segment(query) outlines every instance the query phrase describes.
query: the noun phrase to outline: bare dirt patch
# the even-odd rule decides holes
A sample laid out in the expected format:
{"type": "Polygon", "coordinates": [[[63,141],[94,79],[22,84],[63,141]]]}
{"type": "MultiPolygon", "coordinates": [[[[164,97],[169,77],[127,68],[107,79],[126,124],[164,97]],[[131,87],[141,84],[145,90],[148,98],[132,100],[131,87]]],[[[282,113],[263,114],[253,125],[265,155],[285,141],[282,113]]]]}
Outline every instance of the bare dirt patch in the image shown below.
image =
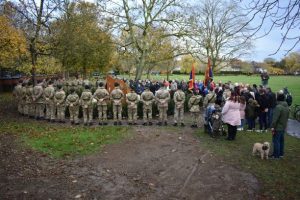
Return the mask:
{"type": "MultiPolygon", "coordinates": [[[[195,129],[169,126],[165,127],[150,126],[134,126],[132,137],[118,144],[107,145],[101,151],[88,156],[66,159],[54,159],[45,154],[30,149],[24,146],[19,135],[0,132],[0,199],[103,199],[107,200],[116,199],[147,199],[151,200],[164,199],[210,199],[258,199],[259,183],[255,177],[223,162],[221,158],[211,154],[208,150],[203,148],[199,139],[194,135],[195,129]]],[[[32,120],[17,115],[12,103],[5,105],[0,105],[0,120],[4,118],[10,120],[32,122],[32,120]]]]}
{"type": "Polygon", "coordinates": [[[137,126],[133,128],[136,133],[129,139],[120,144],[107,145],[102,151],[89,156],[66,160],[60,160],[51,158],[46,155],[24,148],[20,143],[17,136],[5,134],[0,135],[0,157],[1,161],[0,170],[0,199],[109,199],[237,199],[256,199],[259,187],[257,179],[251,174],[243,172],[232,166],[226,164],[206,150],[201,148],[201,141],[192,134],[194,130],[189,128],[157,127],[147,127],[137,126]]]}

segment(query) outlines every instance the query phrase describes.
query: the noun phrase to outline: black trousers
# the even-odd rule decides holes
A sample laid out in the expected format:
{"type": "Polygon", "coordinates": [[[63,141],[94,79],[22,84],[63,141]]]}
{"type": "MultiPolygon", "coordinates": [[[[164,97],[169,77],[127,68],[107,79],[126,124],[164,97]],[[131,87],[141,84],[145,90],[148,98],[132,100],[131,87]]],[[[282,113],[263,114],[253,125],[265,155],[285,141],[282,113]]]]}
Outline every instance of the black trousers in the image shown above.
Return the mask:
{"type": "Polygon", "coordinates": [[[228,128],[228,135],[227,139],[230,140],[235,140],[236,135],[237,131],[237,126],[233,126],[229,124],[227,124],[228,128]]]}

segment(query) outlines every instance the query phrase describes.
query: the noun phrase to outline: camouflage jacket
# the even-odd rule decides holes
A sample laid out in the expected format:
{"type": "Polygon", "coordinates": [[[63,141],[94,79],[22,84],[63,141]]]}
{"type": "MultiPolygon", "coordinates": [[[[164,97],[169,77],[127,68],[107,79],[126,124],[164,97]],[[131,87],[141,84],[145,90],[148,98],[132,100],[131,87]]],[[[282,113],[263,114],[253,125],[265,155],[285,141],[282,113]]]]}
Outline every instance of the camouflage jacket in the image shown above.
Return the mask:
{"type": "Polygon", "coordinates": [[[189,108],[190,108],[190,112],[200,112],[200,104],[202,100],[202,96],[198,95],[194,95],[190,97],[188,104],[189,108]]]}
{"type": "Polygon", "coordinates": [[[175,104],[176,108],[182,108],[184,107],[185,97],[185,93],[181,90],[177,90],[174,94],[174,99],[173,97],[175,104]]]}
{"type": "Polygon", "coordinates": [[[168,91],[162,88],[160,89],[156,92],[155,98],[158,106],[159,107],[168,107],[168,102],[170,99],[170,95],[168,91]]]}
{"type": "Polygon", "coordinates": [[[54,96],[54,103],[57,105],[64,105],[65,101],[66,95],[63,89],[62,89],[58,91],[57,91],[54,96]]]}
{"type": "Polygon", "coordinates": [[[79,105],[79,98],[78,94],[74,92],[74,93],[68,95],[66,99],[66,105],[70,107],[80,106],[79,105]]]}
{"type": "Polygon", "coordinates": [[[26,103],[32,103],[33,102],[32,98],[33,92],[33,87],[32,86],[28,86],[26,89],[26,103]]]}
{"type": "Polygon", "coordinates": [[[33,88],[33,96],[32,98],[35,103],[44,103],[43,92],[43,88],[41,84],[37,85],[33,88]]]}
{"type": "Polygon", "coordinates": [[[95,90],[94,97],[97,101],[97,105],[107,105],[109,98],[109,94],[107,90],[103,87],[99,87],[96,91],[95,90]]]}
{"type": "Polygon", "coordinates": [[[122,104],[122,100],[124,96],[123,92],[122,91],[122,90],[117,87],[114,89],[113,90],[110,95],[114,105],[120,105],[122,104]]]}
{"type": "Polygon", "coordinates": [[[46,103],[52,103],[54,100],[55,90],[53,86],[54,85],[50,85],[44,89],[44,98],[46,103]]]}
{"type": "Polygon", "coordinates": [[[131,93],[126,94],[126,102],[128,106],[128,108],[137,108],[137,104],[139,100],[139,95],[134,92],[129,92],[131,93]]]}
{"type": "Polygon", "coordinates": [[[145,107],[146,106],[152,106],[152,102],[153,103],[155,99],[154,94],[150,91],[144,91],[141,95],[141,100],[145,107]]]}
{"type": "Polygon", "coordinates": [[[22,86],[23,85],[19,84],[17,85],[16,85],[14,89],[13,94],[15,96],[16,100],[20,101],[21,99],[22,101],[22,86]]]}
{"type": "Polygon", "coordinates": [[[217,95],[213,92],[209,92],[205,97],[204,99],[203,106],[205,108],[210,104],[214,104],[216,100],[217,95]]]}
{"type": "Polygon", "coordinates": [[[84,108],[86,108],[92,105],[93,97],[93,96],[90,90],[84,90],[81,95],[80,100],[80,105],[84,108]]]}

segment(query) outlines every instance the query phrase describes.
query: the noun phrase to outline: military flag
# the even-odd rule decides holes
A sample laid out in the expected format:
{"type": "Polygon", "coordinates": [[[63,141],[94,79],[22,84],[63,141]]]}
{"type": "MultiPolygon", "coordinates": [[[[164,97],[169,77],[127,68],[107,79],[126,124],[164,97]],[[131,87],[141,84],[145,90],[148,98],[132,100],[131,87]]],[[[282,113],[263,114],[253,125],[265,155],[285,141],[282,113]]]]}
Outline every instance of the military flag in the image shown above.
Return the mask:
{"type": "Polygon", "coordinates": [[[195,67],[193,62],[192,67],[190,74],[189,85],[189,90],[193,90],[194,89],[195,77],[195,67]]]}
{"type": "Polygon", "coordinates": [[[204,85],[207,87],[213,77],[213,72],[212,70],[210,58],[208,58],[208,62],[206,70],[205,69],[205,74],[204,85]]]}

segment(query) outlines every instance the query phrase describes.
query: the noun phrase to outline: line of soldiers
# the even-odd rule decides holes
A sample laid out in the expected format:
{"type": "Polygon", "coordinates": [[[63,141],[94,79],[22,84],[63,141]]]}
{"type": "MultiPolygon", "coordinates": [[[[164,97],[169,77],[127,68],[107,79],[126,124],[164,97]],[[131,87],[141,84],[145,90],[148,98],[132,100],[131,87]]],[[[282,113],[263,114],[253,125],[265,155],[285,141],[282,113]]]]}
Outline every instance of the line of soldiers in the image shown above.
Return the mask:
{"type": "MultiPolygon", "coordinates": [[[[167,111],[171,97],[169,92],[162,82],[160,89],[156,91],[155,95],[146,87],[143,93],[139,95],[132,89],[125,95],[120,88],[118,83],[115,83],[115,87],[110,94],[105,87],[103,82],[96,83],[98,86],[94,93],[91,92],[90,84],[84,84],[84,90],[79,97],[74,86],[69,88],[68,95],[64,90],[63,85],[59,83],[54,86],[53,81],[49,80],[46,87],[44,82],[39,81],[35,86],[30,82],[21,82],[15,87],[14,94],[18,103],[18,112],[23,115],[31,117],[37,120],[45,119],[51,122],[56,122],[65,123],[65,117],[66,109],[68,109],[70,116],[70,123],[79,125],[79,109],[81,106],[83,113],[83,119],[84,125],[92,125],[93,117],[93,109],[95,104],[97,106],[99,125],[108,125],[108,120],[107,115],[109,103],[112,103],[114,125],[122,125],[122,105],[125,101],[127,105],[128,121],[128,125],[137,125],[137,108],[138,102],[142,102],[143,106],[143,125],[152,125],[152,104],[156,103],[159,113],[159,120],[157,125],[167,125],[167,111]]],[[[179,85],[173,97],[175,105],[174,108],[174,126],[180,125],[185,127],[184,120],[184,103],[186,99],[186,95],[179,85]]],[[[200,108],[204,98],[199,94],[193,93],[188,102],[189,109],[192,114],[193,123],[192,127],[197,127],[200,115],[200,108]]],[[[205,97],[204,102],[207,102],[205,97]]]]}

